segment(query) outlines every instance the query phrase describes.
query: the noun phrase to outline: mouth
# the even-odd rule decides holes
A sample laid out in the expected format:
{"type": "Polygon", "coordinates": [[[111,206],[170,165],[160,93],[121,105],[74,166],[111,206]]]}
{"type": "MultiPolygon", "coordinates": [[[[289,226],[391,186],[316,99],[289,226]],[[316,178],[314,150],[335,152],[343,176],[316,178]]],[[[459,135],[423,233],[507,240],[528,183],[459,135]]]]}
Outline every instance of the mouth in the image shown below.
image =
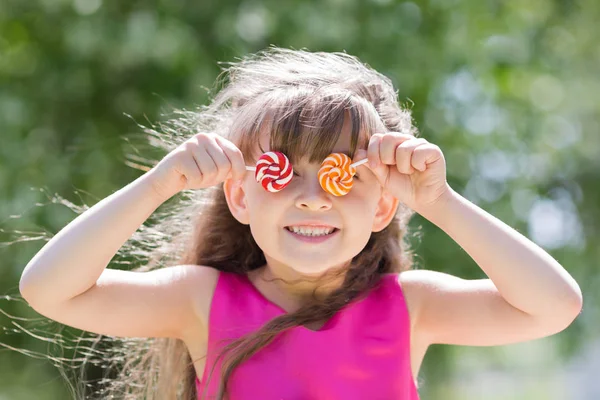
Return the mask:
{"type": "Polygon", "coordinates": [[[331,234],[339,230],[338,228],[332,227],[321,227],[323,228],[313,230],[311,229],[294,228],[291,226],[287,226],[283,227],[290,232],[303,235],[304,236],[322,236],[326,235],[331,234]]]}
{"type": "Polygon", "coordinates": [[[292,237],[300,241],[310,243],[320,243],[328,240],[336,236],[341,229],[336,228],[332,228],[329,230],[308,231],[304,231],[296,229],[294,230],[289,226],[284,228],[292,237]]]}

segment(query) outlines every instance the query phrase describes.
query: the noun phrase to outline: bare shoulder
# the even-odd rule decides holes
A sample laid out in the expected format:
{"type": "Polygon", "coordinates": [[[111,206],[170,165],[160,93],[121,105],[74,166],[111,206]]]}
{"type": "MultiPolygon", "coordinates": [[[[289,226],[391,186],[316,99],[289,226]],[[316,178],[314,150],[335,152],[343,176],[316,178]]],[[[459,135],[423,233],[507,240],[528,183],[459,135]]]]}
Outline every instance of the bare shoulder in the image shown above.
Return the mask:
{"type": "Polygon", "coordinates": [[[190,324],[191,328],[189,332],[184,333],[184,337],[188,337],[197,338],[199,334],[203,338],[207,337],[210,309],[212,300],[219,276],[220,271],[209,266],[199,265],[188,265],[190,271],[189,280],[191,291],[192,302],[195,316],[200,324],[190,324]],[[201,332],[198,332],[198,326],[200,326],[201,332]]]}
{"type": "Polygon", "coordinates": [[[474,299],[474,297],[468,296],[468,292],[474,293],[483,288],[495,289],[490,280],[468,281],[450,274],[432,270],[421,269],[403,271],[399,274],[398,279],[404,294],[411,318],[411,327],[414,334],[429,345],[437,342],[431,335],[431,330],[437,328],[432,326],[430,321],[438,319],[436,313],[451,312],[460,312],[460,310],[450,310],[456,300],[465,298],[474,299]]]}
{"type": "Polygon", "coordinates": [[[468,281],[450,274],[432,270],[419,269],[400,272],[398,279],[404,293],[411,316],[411,324],[414,330],[421,338],[430,333],[430,321],[437,318],[437,313],[446,312],[460,312],[460,310],[452,310],[451,308],[458,299],[468,298],[473,301],[476,297],[472,295],[483,289],[495,292],[495,288],[489,279],[468,281]]]}
{"type": "MultiPolygon", "coordinates": [[[[417,270],[409,270],[401,272],[398,277],[399,282],[402,287],[410,307],[416,313],[420,312],[424,301],[433,293],[438,293],[443,290],[450,291],[454,290],[458,291],[468,289],[465,283],[470,282],[461,278],[445,273],[437,271],[422,269],[417,270]]],[[[487,281],[483,284],[489,287],[490,279],[480,280],[480,282],[487,281]]]]}
{"type": "Polygon", "coordinates": [[[208,340],[210,309],[220,274],[220,271],[212,267],[201,265],[189,265],[190,273],[188,281],[192,289],[191,296],[194,313],[193,321],[187,330],[183,332],[181,339],[185,344],[194,363],[197,377],[201,377],[205,368],[208,340]]]}
{"type": "Polygon", "coordinates": [[[428,280],[434,279],[429,273],[434,271],[422,270],[407,270],[398,274],[398,281],[402,289],[403,293],[411,319],[411,327],[414,329],[421,307],[424,294],[424,287],[427,283],[428,280]]]}
{"type": "Polygon", "coordinates": [[[425,295],[423,287],[424,283],[429,279],[427,276],[430,271],[416,270],[408,270],[397,274],[398,282],[402,290],[408,311],[410,320],[411,356],[411,363],[413,376],[417,377],[423,360],[428,349],[431,343],[427,336],[422,334],[419,330],[418,322],[423,303],[423,298],[425,295]]]}
{"type": "Polygon", "coordinates": [[[444,279],[443,276],[447,276],[451,277],[450,275],[430,270],[420,269],[416,270],[407,270],[398,274],[398,279],[401,286],[406,297],[408,297],[407,301],[411,302],[414,309],[416,311],[425,290],[429,289],[433,286],[439,283],[439,279],[444,279]]]}

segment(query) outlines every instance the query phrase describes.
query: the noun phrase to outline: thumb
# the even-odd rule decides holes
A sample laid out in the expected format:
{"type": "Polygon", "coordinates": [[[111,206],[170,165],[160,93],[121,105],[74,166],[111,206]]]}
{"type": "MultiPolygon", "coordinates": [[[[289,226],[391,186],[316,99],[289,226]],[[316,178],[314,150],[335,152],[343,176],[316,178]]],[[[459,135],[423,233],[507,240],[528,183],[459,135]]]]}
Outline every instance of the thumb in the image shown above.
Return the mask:
{"type": "MultiPolygon", "coordinates": [[[[370,162],[359,165],[357,169],[364,168],[368,168],[375,176],[381,185],[385,187],[386,178],[389,171],[389,167],[381,162],[375,167],[371,166],[370,162]]],[[[362,149],[357,151],[354,162],[362,160],[367,158],[367,151],[362,149]]]]}

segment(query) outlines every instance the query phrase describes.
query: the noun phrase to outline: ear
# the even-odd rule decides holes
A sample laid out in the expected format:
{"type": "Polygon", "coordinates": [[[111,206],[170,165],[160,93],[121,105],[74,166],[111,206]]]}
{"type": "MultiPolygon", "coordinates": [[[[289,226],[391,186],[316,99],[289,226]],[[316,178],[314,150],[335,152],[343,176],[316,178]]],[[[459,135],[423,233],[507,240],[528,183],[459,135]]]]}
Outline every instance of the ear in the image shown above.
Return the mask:
{"type": "Polygon", "coordinates": [[[243,185],[244,185],[244,181],[239,182],[235,182],[231,179],[225,179],[223,186],[224,194],[231,214],[241,223],[247,225],[249,224],[249,217],[247,208],[246,195],[243,185]]]}
{"type": "Polygon", "coordinates": [[[377,208],[373,223],[372,232],[378,232],[386,228],[393,218],[397,210],[399,204],[399,200],[395,197],[387,190],[383,190],[377,208]]]}

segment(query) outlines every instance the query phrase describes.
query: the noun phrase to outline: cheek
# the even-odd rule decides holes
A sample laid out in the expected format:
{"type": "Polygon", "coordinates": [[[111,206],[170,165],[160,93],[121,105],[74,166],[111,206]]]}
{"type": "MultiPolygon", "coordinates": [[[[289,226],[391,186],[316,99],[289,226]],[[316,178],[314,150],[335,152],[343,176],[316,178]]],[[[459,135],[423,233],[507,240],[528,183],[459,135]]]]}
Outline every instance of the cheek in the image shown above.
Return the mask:
{"type": "Polygon", "coordinates": [[[348,206],[354,208],[361,208],[366,210],[370,210],[374,208],[377,204],[379,195],[378,189],[375,185],[357,184],[352,186],[352,188],[348,194],[343,197],[347,205],[348,206]]]}
{"type": "Polygon", "coordinates": [[[254,221],[269,220],[276,219],[280,209],[284,203],[284,195],[285,187],[282,192],[273,193],[269,192],[255,182],[253,187],[248,189],[247,196],[248,207],[251,217],[254,221]]]}
{"type": "Polygon", "coordinates": [[[357,193],[361,199],[364,205],[364,207],[374,211],[377,207],[382,193],[382,187],[376,182],[362,182],[357,188],[357,193]]]}
{"type": "Polygon", "coordinates": [[[271,193],[264,189],[261,184],[252,177],[245,183],[245,187],[248,194],[250,196],[254,199],[262,200],[266,197],[270,195],[271,193]]]}
{"type": "Polygon", "coordinates": [[[343,212],[348,225],[354,227],[354,229],[359,229],[371,225],[374,219],[376,202],[372,199],[363,195],[353,194],[349,193],[343,204],[343,212]]]}
{"type": "Polygon", "coordinates": [[[248,203],[248,207],[250,226],[251,231],[255,239],[260,246],[264,245],[265,239],[272,235],[272,227],[276,220],[277,211],[276,211],[272,201],[268,198],[269,192],[264,191],[261,186],[260,190],[255,191],[250,194],[247,199],[248,203]]]}
{"type": "Polygon", "coordinates": [[[248,212],[253,223],[256,219],[256,215],[258,214],[260,219],[260,214],[264,213],[261,208],[264,207],[265,199],[264,189],[255,182],[247,182],[245,186],[245,200],[248,212]]]}

